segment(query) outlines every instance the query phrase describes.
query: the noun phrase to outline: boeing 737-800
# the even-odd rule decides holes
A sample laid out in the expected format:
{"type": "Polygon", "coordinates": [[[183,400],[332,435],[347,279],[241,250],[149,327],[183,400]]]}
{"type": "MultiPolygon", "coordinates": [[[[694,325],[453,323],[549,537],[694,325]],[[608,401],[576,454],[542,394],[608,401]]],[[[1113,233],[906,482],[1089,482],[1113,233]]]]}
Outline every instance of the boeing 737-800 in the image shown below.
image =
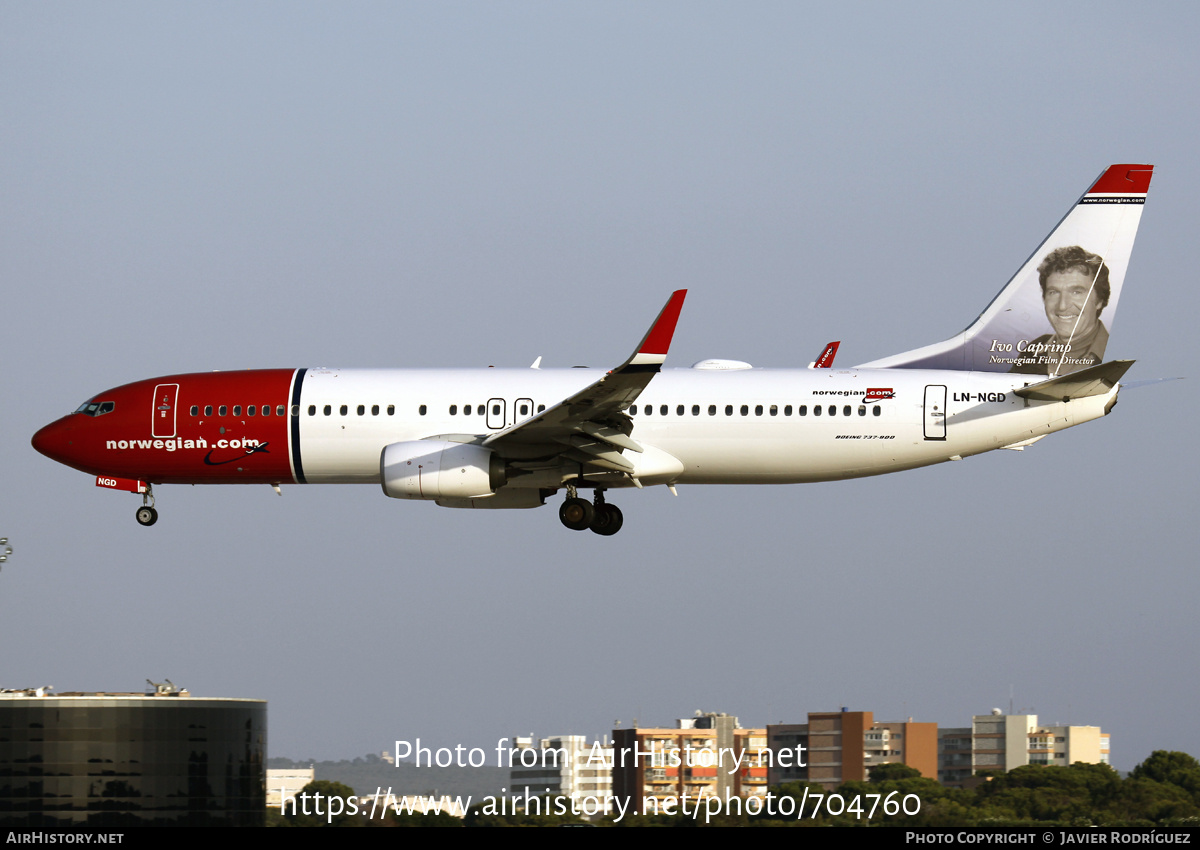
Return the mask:
{"type": "Polygon", "coordinates": [[[1111,412],[1129,361],[1103,359],[1152,172],[1149,165],[1113,165],[1101,175],[972,325],[945,341],[847,369],[832,369],[835,342],[807,369],[758,369],[740,361],[704,360],[687,369],[661,371],[687,291],[675,291],[629,359],[601,375],[585,369],[372,370],[309,368],[182,374],[140,381],[103,392],[34,435],[33,446],[44,455],[94,476],[97,486],[142,494],[137,520],[148,527],[156,521],[153,484],[272,484],[374,483],[392,498],[433,501],[454,508],[533,508],[565,490],[558,515],[567,528],[612,535],[622,527],[622,512],[604,499],[608,489],[683,484],[776,484],[826,481],[896,472],[1004,448],[1020,449],[1054,432],[1111,412]]]}

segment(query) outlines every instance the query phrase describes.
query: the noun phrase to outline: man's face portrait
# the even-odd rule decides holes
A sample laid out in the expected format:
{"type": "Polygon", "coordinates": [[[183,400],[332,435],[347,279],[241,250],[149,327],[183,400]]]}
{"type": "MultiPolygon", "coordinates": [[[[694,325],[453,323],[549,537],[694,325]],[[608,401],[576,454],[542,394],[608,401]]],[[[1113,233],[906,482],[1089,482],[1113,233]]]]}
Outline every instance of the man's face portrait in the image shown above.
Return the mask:
{"type": "Polygon", "coordinates": [[[1073,336],[1077,339],[1087,339],[1097,328],[1101,309],[1097,295],[1092,289],[1092,275],[1079,267],[1061,272],[1055,272],[1047,277],[1043,295],[1046,314],[1059,340],[1065,341],[1073,336]]]}

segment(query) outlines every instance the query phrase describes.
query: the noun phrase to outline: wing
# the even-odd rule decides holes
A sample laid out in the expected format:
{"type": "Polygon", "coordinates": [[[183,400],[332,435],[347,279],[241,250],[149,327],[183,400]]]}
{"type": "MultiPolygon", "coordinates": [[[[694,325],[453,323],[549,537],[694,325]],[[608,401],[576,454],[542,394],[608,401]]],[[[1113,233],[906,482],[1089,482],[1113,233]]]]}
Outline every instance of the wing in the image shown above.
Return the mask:
{"type": "Polygon", "coordinates": [[[566,457],[602,470],[630,473],[634,467],[622,454],[623,450],[642,452],[642,447],[630,437],[634,422],[625,412],[659,371],[666,357],[687,291],[674,292],[633,354],[621,365],[581,391],[535,416],[491,436],[482,443],[509,458],[543,461],[559,457],[566,457]]]}

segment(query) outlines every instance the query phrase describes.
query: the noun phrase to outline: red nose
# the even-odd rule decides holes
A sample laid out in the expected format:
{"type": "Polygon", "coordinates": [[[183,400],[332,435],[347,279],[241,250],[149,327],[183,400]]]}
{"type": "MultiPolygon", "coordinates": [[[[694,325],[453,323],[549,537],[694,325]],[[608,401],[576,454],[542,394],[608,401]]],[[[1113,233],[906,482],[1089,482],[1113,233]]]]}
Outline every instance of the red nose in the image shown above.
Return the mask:
{"type": "Polygon", "coordinates": [[[74,434],[75,430],[74,426],[69,423],[69,417],[65,417],[40,429],[32,438],[32,445],[40,453],[59,462],[72,466],[76,465],[78,451],[75,446],[74,434]]]}

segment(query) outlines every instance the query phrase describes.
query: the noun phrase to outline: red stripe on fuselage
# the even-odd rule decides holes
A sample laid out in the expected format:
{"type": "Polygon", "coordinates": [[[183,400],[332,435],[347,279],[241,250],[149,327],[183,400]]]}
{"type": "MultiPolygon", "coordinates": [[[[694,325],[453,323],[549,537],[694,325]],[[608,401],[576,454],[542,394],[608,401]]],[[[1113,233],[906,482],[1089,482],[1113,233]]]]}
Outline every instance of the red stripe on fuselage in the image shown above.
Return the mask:
{"type": "Polygon", "coordinates": [[[141,479],[154,483],[273,483],[293,481],[289,453],[290,393],[294,369],[189,374],[161,377],[124,385],[94,396],[95,401],[115,403],[112,412],[93,417],[76,412],[40,430],[32,442],[39,451],[63,463],[91,474],[141,479]],[[179,387],[173,398],[162,388],[175,384],[179,387]]]}

